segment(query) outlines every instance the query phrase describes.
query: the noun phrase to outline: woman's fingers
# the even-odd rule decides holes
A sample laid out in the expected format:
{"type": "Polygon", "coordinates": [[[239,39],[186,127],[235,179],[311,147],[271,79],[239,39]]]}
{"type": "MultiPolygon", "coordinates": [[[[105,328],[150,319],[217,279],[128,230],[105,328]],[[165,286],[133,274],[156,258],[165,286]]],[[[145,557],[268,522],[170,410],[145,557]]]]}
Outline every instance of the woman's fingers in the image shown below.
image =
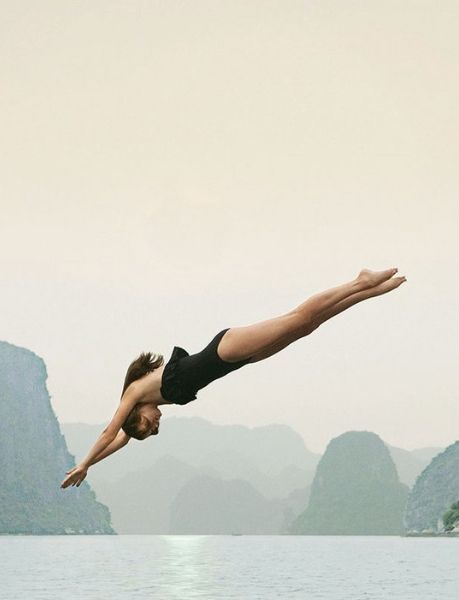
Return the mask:
{"type": "Polygon", "coordinates": [[[84,473],[79,479],[78,484],[77,482],[77,487],[79,487],[81,483],[82,483],[86,476],[86,473],[84,473]]]}
{"type": "Polygon", "coordinates": [[[73,486],[75,486],[75,484],[78,488],[82,482],[83,481],[85,477],[79,477],[77,476],[72,483],[73,486]]]}
{"type": "Polygon", "coordinates": [[[75,479],[75,476],[70,475],[62,482],[61,487],[65,488],[69,486],[70,485],[74,485],[74,484],[77,479],[75,479]]]}
{"type": "Polygon", "coordinates": [[[69,486],[75,486],[79,487],[83,480],[85,479],[87,472],[78,467],[74,467],[74,468],[66,472],[67,476],[61,484],[61,488],[65,488],[69,486]]]}

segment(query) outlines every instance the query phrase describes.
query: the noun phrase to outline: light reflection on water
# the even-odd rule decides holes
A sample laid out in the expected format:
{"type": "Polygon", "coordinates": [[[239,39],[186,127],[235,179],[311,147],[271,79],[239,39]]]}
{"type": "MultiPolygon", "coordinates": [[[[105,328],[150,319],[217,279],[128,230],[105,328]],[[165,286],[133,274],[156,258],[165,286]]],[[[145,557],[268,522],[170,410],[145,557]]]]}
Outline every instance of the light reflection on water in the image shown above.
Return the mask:
{"type": "Polygon", "coordinates": [[[459,556],[459,539],[405,538],[389,537],[235,536],[0,536],[0,600],[60,600],[64,599],[107,600],[154,599],[167,600],[209,599],[268,600],[276,598],[343,600],[375,599],[380,600],[453,600],[459,599],[459,576],[456,566],[459,556]]]}

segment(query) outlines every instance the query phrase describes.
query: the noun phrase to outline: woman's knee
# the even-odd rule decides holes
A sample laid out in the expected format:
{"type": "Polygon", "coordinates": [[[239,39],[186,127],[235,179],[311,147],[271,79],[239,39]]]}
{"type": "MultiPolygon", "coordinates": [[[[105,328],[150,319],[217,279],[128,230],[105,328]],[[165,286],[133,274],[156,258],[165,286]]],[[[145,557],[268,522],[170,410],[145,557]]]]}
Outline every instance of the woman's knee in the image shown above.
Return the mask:
{"type": "Polygon", "coordinates": [[[313,314],[305,310],[300,311],[295,309],[292,313],[293,317],[296,322],[292,332],[294,337],[293,337],[292,341],[299,339],[308,335],[314,331],[320,324],[318,318],[315,318],[313,314]]]}

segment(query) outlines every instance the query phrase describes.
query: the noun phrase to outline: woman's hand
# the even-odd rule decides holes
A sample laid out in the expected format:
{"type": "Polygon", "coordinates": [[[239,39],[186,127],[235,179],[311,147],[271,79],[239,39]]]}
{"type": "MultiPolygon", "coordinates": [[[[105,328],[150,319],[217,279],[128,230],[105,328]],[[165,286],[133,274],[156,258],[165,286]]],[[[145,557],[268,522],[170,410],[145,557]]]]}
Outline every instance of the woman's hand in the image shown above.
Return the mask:
{"type": "Polygon", "coordinates": [[[66,472],[67,476],[61,484],[61,488],[65,488],[71,485],[79,487],[81,483],[86,477],[88,468],[83,465],[79,465],[66,472]]]}

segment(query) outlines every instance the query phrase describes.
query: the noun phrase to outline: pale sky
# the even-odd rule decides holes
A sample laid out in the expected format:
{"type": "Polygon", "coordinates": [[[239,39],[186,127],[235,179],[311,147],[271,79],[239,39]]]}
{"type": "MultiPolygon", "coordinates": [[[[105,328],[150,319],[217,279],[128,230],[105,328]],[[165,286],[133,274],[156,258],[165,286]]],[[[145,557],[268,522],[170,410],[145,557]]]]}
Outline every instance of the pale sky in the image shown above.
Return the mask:
{"type": "Polygon", "coordinates": [[[3,89],[0,95],[1,201],[0,255],[2,278],[0,339],[29,348],[46,360],[53,408],[61,422],[106,423],[116,409],[127,365],[142,351],[161,352],[167,361],[174,344],[198,352],[223,328],[249,324],[286,312],[314,293],[354,278],[362,267],[380,269],[396,266],[409,281],[395,292],[358,305],[270,359],[238,370],[199,392],[197,400],[185,406],[164,407],[163,416],[200,416],[215,423],[254,426],[285,422],[300,433],[311,450],[322,452],[330,439],[350,429],[375,431],[388,443],[406,448],[449,444],[459,439],[458,348],[458,205],[459,5],[456,1],[390,0],[193,0],[5,1],[0,6],[0,38],[3,89]]]}

